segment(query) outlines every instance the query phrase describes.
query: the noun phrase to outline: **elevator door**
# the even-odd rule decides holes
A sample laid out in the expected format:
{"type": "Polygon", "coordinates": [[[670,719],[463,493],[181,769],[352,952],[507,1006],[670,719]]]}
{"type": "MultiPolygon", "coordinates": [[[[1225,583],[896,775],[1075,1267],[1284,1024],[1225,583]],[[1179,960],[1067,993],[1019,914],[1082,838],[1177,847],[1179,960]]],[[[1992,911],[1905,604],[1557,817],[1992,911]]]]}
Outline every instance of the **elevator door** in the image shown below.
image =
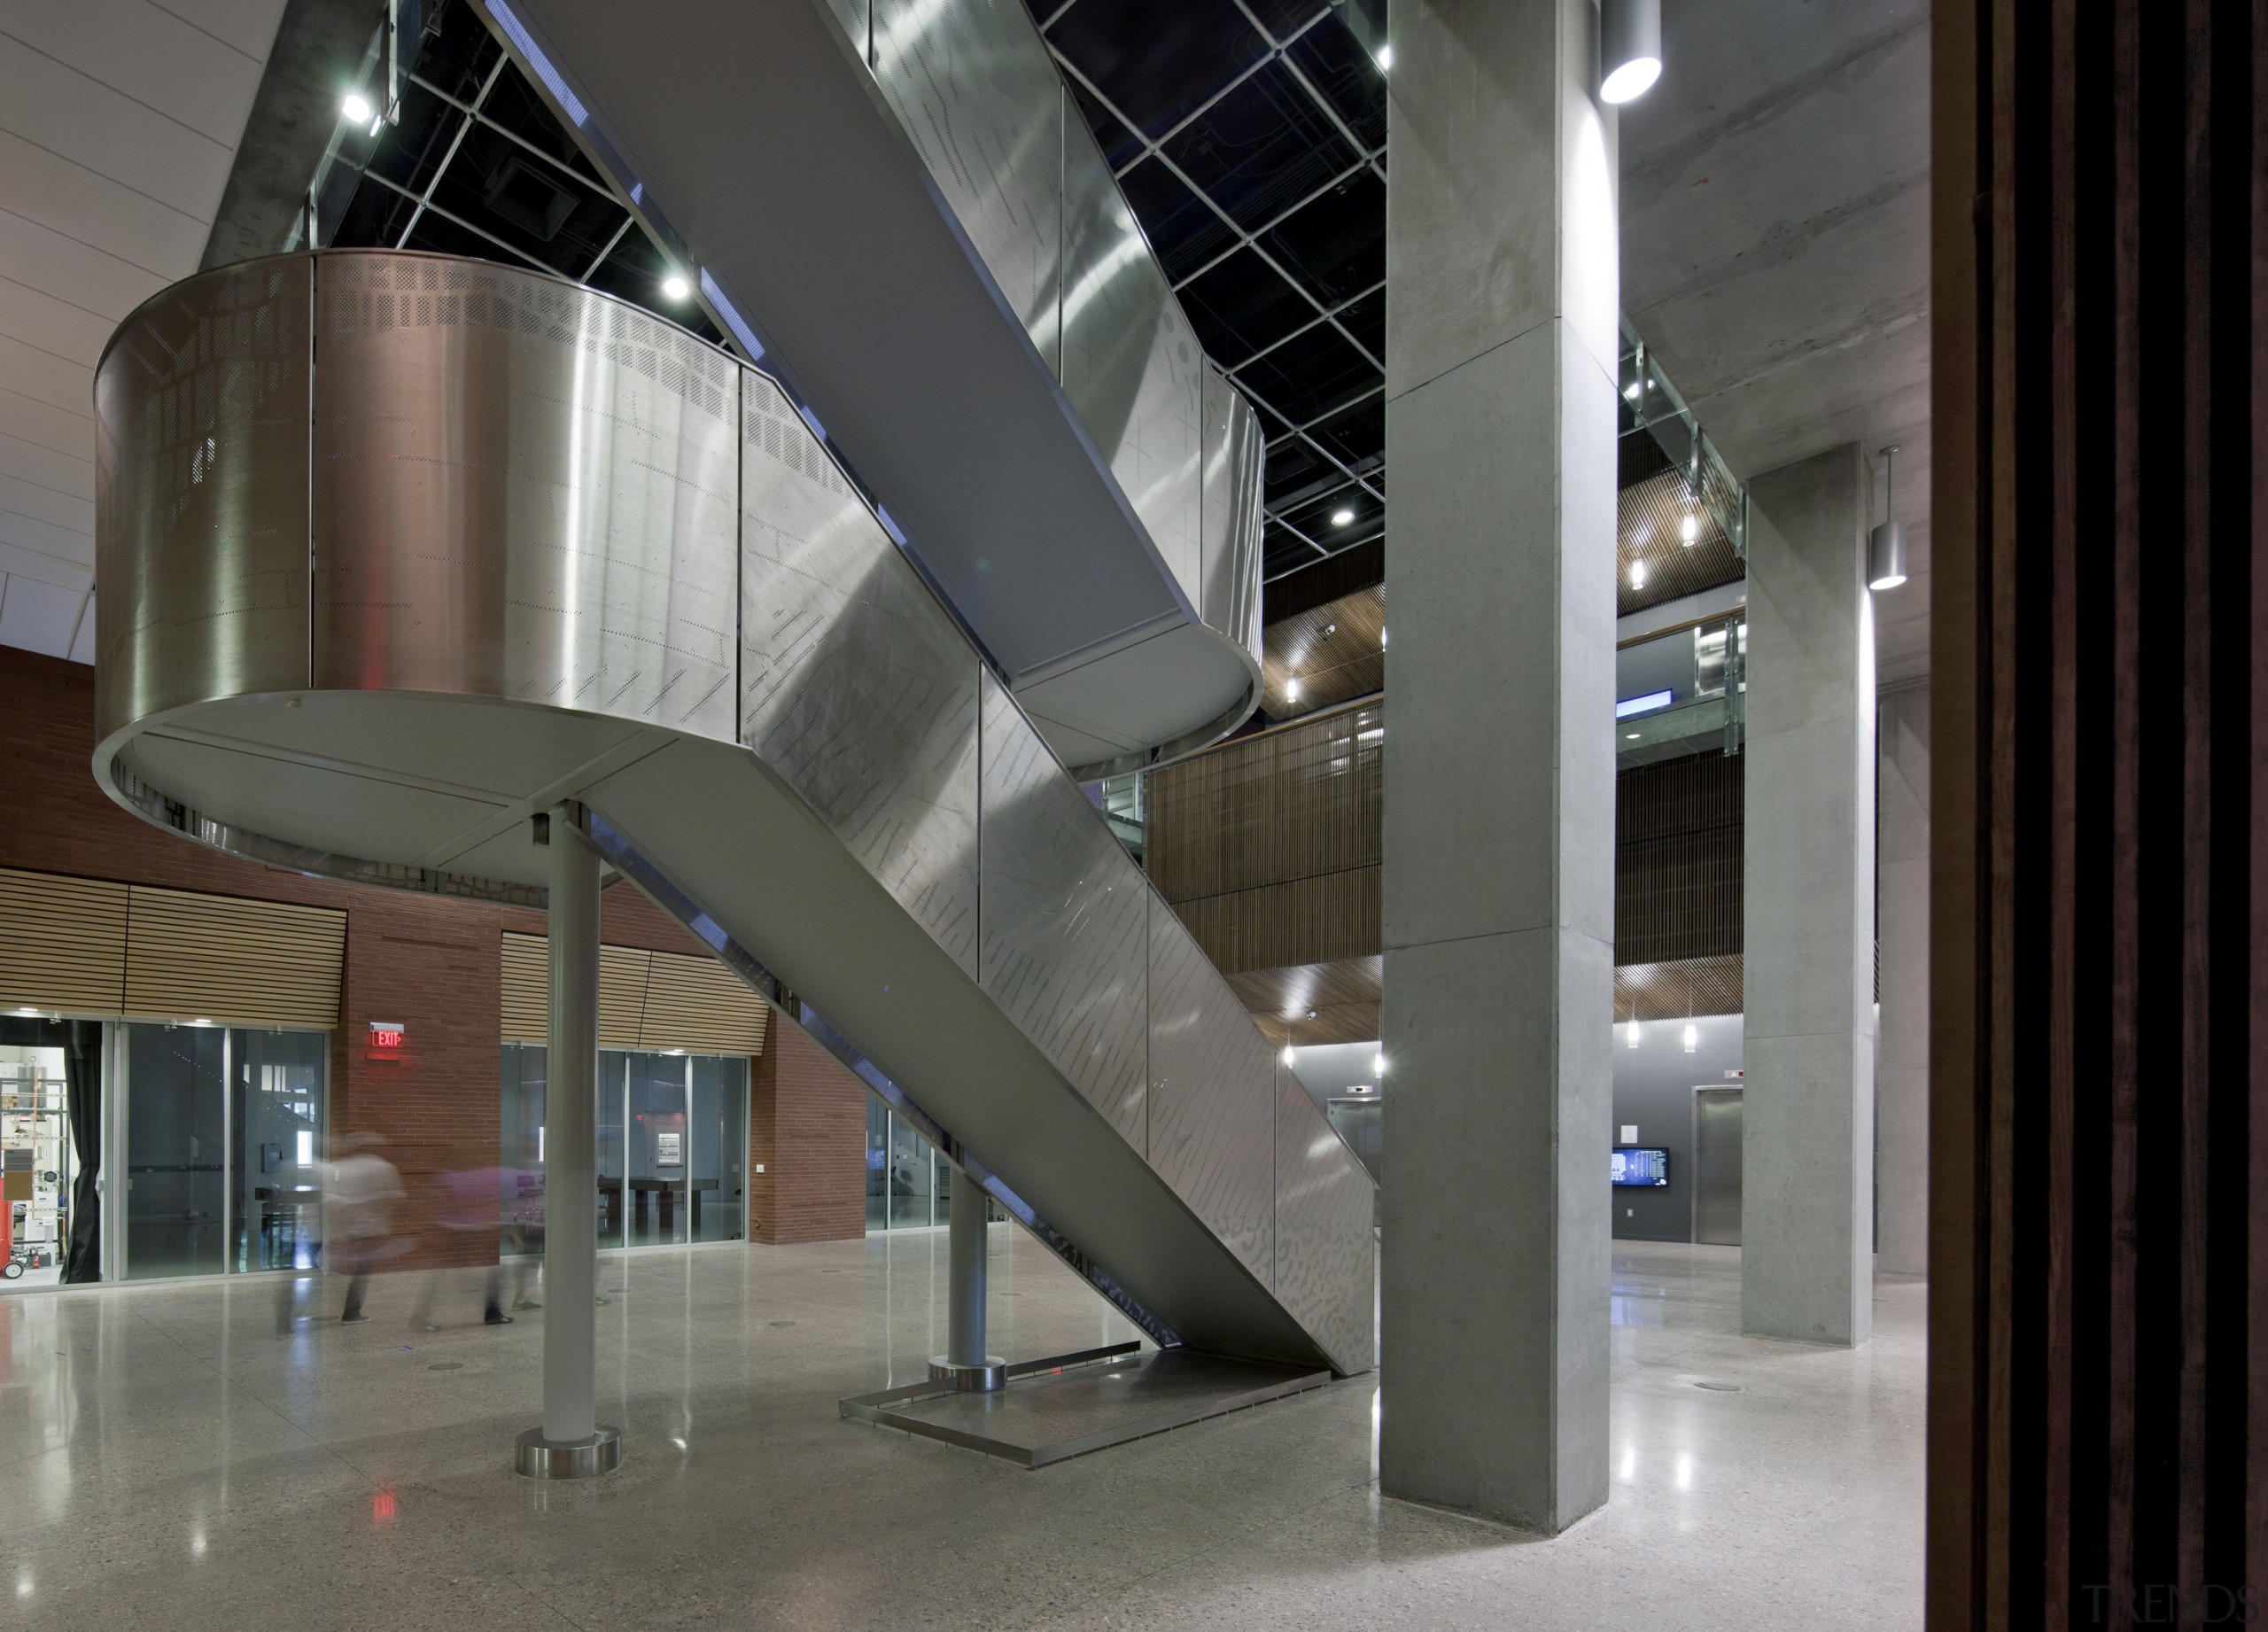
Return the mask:
{"type": "Polygon", "coordinates": [[[1743,1089],[1710,1087],[1695,1090],[1695,1202],[1693,1239],[1698,1243],[1739,1245],[1742,1240],[1742,1139],[1743,1089]]]}

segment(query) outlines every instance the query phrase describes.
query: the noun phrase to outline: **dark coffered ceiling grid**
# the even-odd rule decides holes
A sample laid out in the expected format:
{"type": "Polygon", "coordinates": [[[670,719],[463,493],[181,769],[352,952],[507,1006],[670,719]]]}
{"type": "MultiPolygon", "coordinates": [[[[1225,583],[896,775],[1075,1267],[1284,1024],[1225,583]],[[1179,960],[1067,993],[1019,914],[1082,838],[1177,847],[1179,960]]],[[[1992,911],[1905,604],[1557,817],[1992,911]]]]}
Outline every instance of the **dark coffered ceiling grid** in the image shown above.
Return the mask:
{"type": "MultiPolygon", "coordinates": [[[[1384,431],[1386,77],[1340,6],[1309,0],[1028,0],[1050,48],[1205,348],[1261,410],[1267,431],[1265,576],[1275,579],[1384,538],[1386,504],[1384,431]]],[[[593,285],[718,340],[694,300],[671,301],[661,290],[672,257],[636,223],[464,0],[435,4],[394,124],[346,135],[327,197],[323,242],[497,258],[593,285]]],[[[1626,483],[1660,467],[1650,444],[1644,470],[1625,469],[1626,483]]],[[[1626,446],[1648,443],[1626,418],[1626,446]]]]}
{"type": "Polygon", "coordinates": [[[429,25],[401,94],[398,119],[373,137],[356,131],[345,136],[326,195],[322,240],[326,245],[419,249],[514,263],[586,284],[639,305],[716,343],[723,340],[693,300],[672,301],[662,293],[663,280],[673,268],[667,254],[637,224],[468,4],[448,0],[428,9],[429,25]]]}
{"type": "Polygon", "coordinates": [[[1300,0],[1029,0],[1034,17],[1207,352],[1262,411],[1267,431],[1265,572],[1270,579],[1382,536],[1386,524],[1383,377],[1386,111],[1385,75],[1336,6],[1300,0]]]}

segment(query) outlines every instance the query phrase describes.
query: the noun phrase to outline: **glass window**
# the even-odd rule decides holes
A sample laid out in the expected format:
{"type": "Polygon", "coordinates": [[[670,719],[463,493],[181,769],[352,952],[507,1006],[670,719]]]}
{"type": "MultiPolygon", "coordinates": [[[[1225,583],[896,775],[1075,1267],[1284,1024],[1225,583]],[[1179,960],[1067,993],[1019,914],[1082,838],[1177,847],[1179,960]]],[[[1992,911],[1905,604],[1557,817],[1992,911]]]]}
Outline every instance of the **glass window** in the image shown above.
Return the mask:
{"type": "Polygon", "coordinates": [[[625,1112],[630,1057],[622,1052],[601,1051],[597,1076],[596,1165],[599,1217],[596,1244],[601,1247],[619,1247],[625,1244],[625,1224],[626,1216],[625,1112]]]}
{"type": "MultiPolygon", "coordinates": [[[[598,1244],[603,1247],[744,1239],[746,1233],[749,1063],[745,1057],[602,1051],[597,1082],[597,1171],[598,1244]]],[[[538,1045],[506,1045],[502,1049],[500,1137],[501,1249],[506,1254],[541,1252],[544,1194],[546,1050],[538,1045]]]]}
{"type": "Polygon", "coordinates": [[[687,1159],[691,1239],[696,1241],[739,1240],[745,1236],[745,1188],[749,1146],[747,1123],[749,1062],[745,1057],[695,1056],[693,1060],[687,1159]]]}
{"type": "Polygon", "coordinates": [[[58,1284],[66,1241],[74,1169],[67,1116],[65,1050],[59,1046],[0,1045],[0,1148],[8,1152],[8,1179],[0,1203],[9,1213],[7,1269],[12,1286],[58,1284]]]}
{"type": "Polygon", "coordinates": [[[500,1249],[504,1255],[540,1254],[542,1248],[546,1049],[507,1044],[503,1048],[500,1144],[500,1249]]]}
{"type": "Polygon", "coordinates": [[[866,1229],[870,1233],[889,1228],[889,1125],[891,1115],[882,1102],[871,1093],[866,1100],[867,1128],[866,1170],[866,1229]]]}
{"type": "Polygon", "coordinates": [[[224,1266],[225,1139],[222,1065],[229,1035],[219,1028],[136,1023],[127,1028],[127,1271],[133,1279],[222,1271],[224,1266]]]}
{"type": "Polygon", "coordinates": [[[638,1246],[669,1244],[685,1240],[689,1058],[684,1055],[634,1053],[628,1056],[628,1117],[625,1144],[629,1181],[629,1242],[638,1246]]]}
{"type": "Polygon", "coordinates": [[[326,1033],[236,1030],[229,1033],[231,1059],[230,1120],[237,1131],[229,1268],[237,1271],[313,1268],[320,1239],[320,1163],[323,1158],[326,1033]]]}
{"type": "Polygon", "coordinates": [[[921,1227],[936,1222],[933,1210],[934,1177],[930,1149],[908,1123],[892,1114],[889,1172],[889,1224],[892,1228],[921,1227]]]}

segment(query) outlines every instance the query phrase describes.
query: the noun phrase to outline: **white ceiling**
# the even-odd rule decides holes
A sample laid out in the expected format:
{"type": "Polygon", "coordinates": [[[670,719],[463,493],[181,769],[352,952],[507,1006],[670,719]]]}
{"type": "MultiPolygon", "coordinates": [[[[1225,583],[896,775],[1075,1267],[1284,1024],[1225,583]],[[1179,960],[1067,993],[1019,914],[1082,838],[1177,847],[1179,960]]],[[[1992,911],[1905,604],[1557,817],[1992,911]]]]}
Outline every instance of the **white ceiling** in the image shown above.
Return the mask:
{"type": "Polygon", "coordinates": [[[0,0],[0,643],[93,661],[94,478],[93,364],[114,325],[150,294],[196,271],[284,6],[279,0],[0,0]]]}

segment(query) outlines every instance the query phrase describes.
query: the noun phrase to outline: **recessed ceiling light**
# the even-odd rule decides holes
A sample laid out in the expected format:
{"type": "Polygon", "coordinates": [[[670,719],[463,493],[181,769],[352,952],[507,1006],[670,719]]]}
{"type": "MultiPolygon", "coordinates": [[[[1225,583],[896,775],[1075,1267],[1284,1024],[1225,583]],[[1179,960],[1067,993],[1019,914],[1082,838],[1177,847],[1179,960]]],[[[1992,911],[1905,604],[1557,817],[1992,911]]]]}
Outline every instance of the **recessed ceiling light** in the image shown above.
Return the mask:
{"type": "Polygon", "coordinates": [[[681,274],[672,273],[664,277],[662,284],[662,291],[666,298],[673,301],[682,301],[689,296],[691,291],[689,282],[681,274]]]}
{"type": "Polygon", "coordinates": [[[366,124],[375,119],[375,111],[368,98],[360,92],[349,92],[343,99],[341,105],[342,118],[357,124],[366,124]]]}
{"type": "Polygon", "coordinates": [[[1331,519],[1334,525],[1342,527],[1350,524],[1355,518],[1355,513],[1351,509],[1342,508],[1332,513],[1331,519]]]}

